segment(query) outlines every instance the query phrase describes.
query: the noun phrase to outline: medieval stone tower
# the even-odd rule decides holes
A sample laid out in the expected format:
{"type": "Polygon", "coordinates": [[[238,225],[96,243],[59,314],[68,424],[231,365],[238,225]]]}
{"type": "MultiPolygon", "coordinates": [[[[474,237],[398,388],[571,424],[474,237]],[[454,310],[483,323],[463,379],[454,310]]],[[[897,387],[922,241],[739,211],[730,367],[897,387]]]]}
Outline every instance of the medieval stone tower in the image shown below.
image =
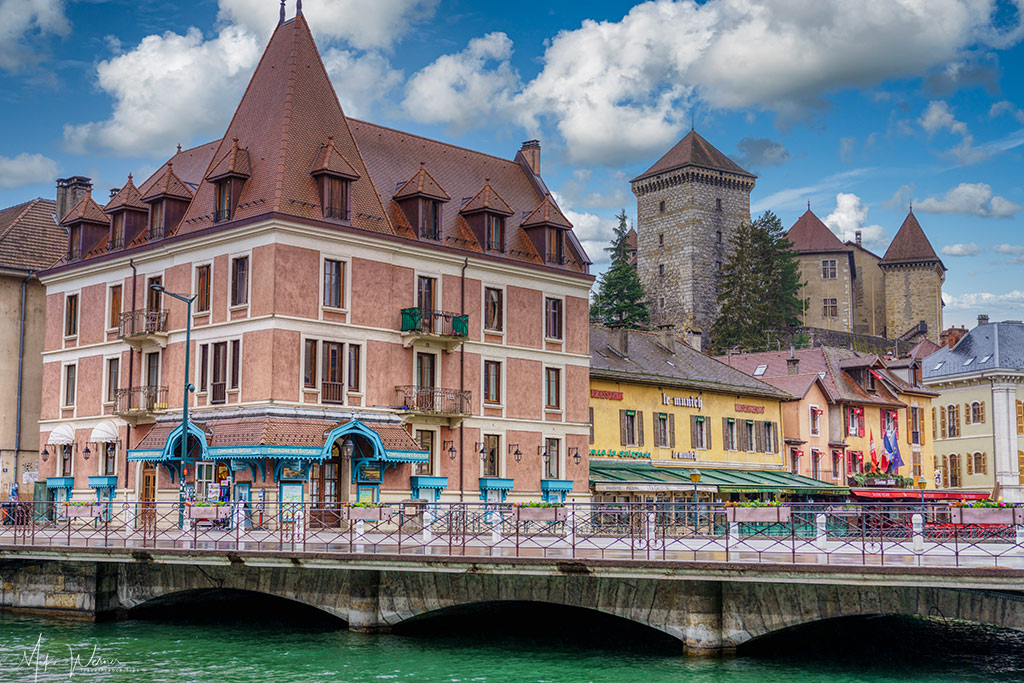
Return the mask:
{"type": "Polygon", "coordinates": [[[656,325],[674,325],[679,332],[709,333],[718,311],[716,286],[719,270],[727,259],[730,240],[738,226],[750,220],[749,195],[755,184],[755,176],[741,168],[695,132],[691,131],[655,164],[630,182],[637,199],[637,269],[647,292],[652,321],[656,325]]]}
{"type": "Polygon", "coordinates": [[[927,338],[937,343],[943,327],[942,298],[941,294],[946,268],[937,255],[911,210],[879,264],[884,276],[886,336],[891,339],[899,338],[923,321],[927,326],[927,338]]]}

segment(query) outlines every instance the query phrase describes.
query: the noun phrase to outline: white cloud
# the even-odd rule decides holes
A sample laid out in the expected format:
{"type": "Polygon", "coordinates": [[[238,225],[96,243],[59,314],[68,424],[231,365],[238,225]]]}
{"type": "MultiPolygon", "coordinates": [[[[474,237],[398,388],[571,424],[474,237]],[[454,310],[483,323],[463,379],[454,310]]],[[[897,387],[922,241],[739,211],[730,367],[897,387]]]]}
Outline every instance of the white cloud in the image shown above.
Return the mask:
{"type": "Polygon", "coordinates": [[[885,229],[878,225],[865,225],[868,213],[868,207],[864,205],[859,196],[852,193],[837,193],[836,198],[836,207],[823,221],[842,241],[855,241],[857,231],[861,232],[863,244],[870,248],[878,248],[884,245],[886,241],[885,229]]]}
{"type": "Polygon", "coordinates": [[[915,204],[915,208],[922,212],[940,214],[959,214],[980,217],[1009,218],[1024,208],[1020,205],[1000,196],[994,195],[990,185],[982,183],[962,183],[947,192],[943,197],[929,197],[915,204]]]}
{"type": "Polygon", "coordinates": [[[1024,112],[1011,102],[1003,100],[992,104],[989,111],[990,118],[994,118],[1003,114],[1007,114],[1015,118],[1019,123],[1024,123],[1024,112]]]}
{"type": "Polygon", "coordinates": [[[914,184],[907,184],[901,186],[892,197],[882,202],[882,207],[887,210],[897,210],[902,211],[907,209],[913,193],[914,188],[914,184]]]}
{"type": "Polygon", "coordinates": [[[944,245],[940,250],[943,255],[958,257],[975,256],[983,251],[981,247],[974,243],[965,244],[963,243],[944,245]]]}
{"type": "Polygon", "coordinates": [[[839,153],[840,159],[844,162],[850,162],[856,145],[856,137],[842,137],[840,140],[840,146],[839,153]]]}
{"type": "Polygon", "coordinates": [[[755,215],[767,210],[777,212],[781,210],[796,208],[808,201],[816,201],[831,198],[833,191],[857,182],[859,178],[872,174],[876,169],[869,167],[865,167],[842,172],[831,175],[812,185],[781,190],[761,198],[752,203],[751,210],[755,215]]]}
{"type": "Polygon", "coordinates": [[[490,123],[493,114],[507,108],[512,96],[519,85],[519,78],[509,61],[512,54],[512,42],[505,33],[495,32],[471,40],[464,50],[455,54],[444,55],[412,76],[407,84],[403,107],[409,117],[421,122],[447,124],[457,131],[463,131],[477,125],[490,123]]]}
{"type": "Polygon", "coordinates": [[[955,310],[966,310],[984,307],[996,307],[1002,310],[1011,310],[1024,304],[1024,291],[1018,290],[1013,290],[1005,293],[998,294],[987,292],[971,293],[955,296],[943,293],[943,299],[947,308],[955,310]]]}
{"type": "Polygon", "coordinates": [[[36,62],[41,58],[25,42],[35,42],[40,35],[51,34],[65,37],[70,31],[70,25],[64,12],[64,2],[60,0],[0,0],[0,69],[15,71],[27,64],[36,62]]]}
{"type": "Polygon", "coordinates": [[[59,172],[58,162],[41,154],[33,154],[23,153],[11,158],[0,156],[0,188],[11,189],[33,184],[46,183],[52,184],[59,172]]]}
{"type": "Polygon", "coordinates": [[[1001,244],[994,247],[993,251],[998,254],[1008,257],[1005,262],[1013,264],[1017,264],[1024,263],[1024,246],[1020,245],[1006,244],[1001,244]]]}
{"type": "Polygon", "coordinates": [[[361,118],[367,117],[374,107],[390,100],[390,94],[402,81],[402,72],[392,68],[387,58],[376,52],[368,52],[361,55],[349,50],[332,48],[323,54],[323,61],[346,115],[361,118]]]}
{"type": "Polygon", "coordinates": [[[752,168],[759,168],[769,166],[780,166],[790,159],[790,155],[783,144],[766,138],[745,137],[736,144],[740,154],[736,158],[740,165],[752,168]]]}
{"type": "Polygon", "coordinates": [[[957,120],[945,101],[931,101],[928,105],[920,118],[919,122],[923,129],[931,135],[944,131],[961,137],[960,141],[946,153],[955,158],[962,165],[977,163],[987,158],[992,154],[988,151],[974,147],[974,139],[964,122],[957,120]]]}
{"type": "MultiPolygon", "coordinates": [[[[315,35],[319,39],[344,41],[355,48],[364,49],[389,48],[404,36],[413,23],[433,16],[438,0],[306,0],[303,13],[315,35]]],[[[279,3],[262,0],[220,0],[218,17],[223,23],[240,25],[265,42],[279,21],[279,3]]],[[[294,3],[288,2],[289,17],[294,10],[294,3]]]]}

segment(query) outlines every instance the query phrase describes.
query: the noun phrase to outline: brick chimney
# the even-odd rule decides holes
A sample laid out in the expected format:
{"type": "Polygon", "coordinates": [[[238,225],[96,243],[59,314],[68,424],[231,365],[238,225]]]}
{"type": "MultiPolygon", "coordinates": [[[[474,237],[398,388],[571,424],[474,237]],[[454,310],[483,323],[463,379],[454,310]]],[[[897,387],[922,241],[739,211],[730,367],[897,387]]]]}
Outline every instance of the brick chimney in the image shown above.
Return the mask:
{"type": "Polygon", "coordinates": [[[686,334],[686,340],[689,346],[698,352],[702,352],[702,332],[699,330],[689,330],[686,334]]]}
{"type": "Polygon", "coordinates": [[[658,342],[671,353],[675,354],[675,333],[673,325],[661,325],[658,329],[658,342]]]}
{"type": "Polygon", "coordinates": [[[91,193],[92,185],[90,177],[74,176],[69,178],[57,179],[56,206],[57,217],[61,220],[80,202],[82,198],[91,193]]]}
{"type": "Polygon", "coordinates": [[[856,230],[855,233],[855,241],[857,246],[862,246],[862,231],[860,230],[856,230]]]}
{"type": "Polygon", "coordinates": [[[790,350],[791,354],[787,361],[787,375],[794,376],[799,374],[799,366],[800,362],[798,357],[795,356],[795,346],[791,346],[790,350]]]}
{"type": "Polygon", "coordinates": [[[540,175],[540,159],[541,149],[539,140],[528,140],[523,143],[520,152],[535,175],[540,175]]]}
{"type": "Polygon", "coordinates": [[[609,347],[623,357],[628,357],[628,340],[629,330],[625,327],[617,327],[611,329],[609,334],[608,341],[609,347]]]}

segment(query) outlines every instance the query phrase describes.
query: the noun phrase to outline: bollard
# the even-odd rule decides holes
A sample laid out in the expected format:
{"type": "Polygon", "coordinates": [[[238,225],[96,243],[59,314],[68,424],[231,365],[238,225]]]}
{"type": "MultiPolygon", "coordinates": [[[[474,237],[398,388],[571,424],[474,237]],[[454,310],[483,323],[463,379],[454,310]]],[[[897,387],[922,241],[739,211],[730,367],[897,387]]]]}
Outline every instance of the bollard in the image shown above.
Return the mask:
{"type": "Polygon", "coordinates": [[[912,517],[913,545],[914,552],[921,553],[924,549],[924,537],[923,532],[924,528],[923,515],[919,513],[914,513],[912,517]]]}
{"type": "MultiPolygon", "coordinates": [[[[355,532],[357,536],[361,538],[364,536],[365,526],[365,520],[357,520],[355,526],[355,532]]],[[[357,543],[355,549],[355,553],[363,553],[365,550],[365,545],[361,543],[357,543]]]]}
{"type": "Polygon", "coordinates": [[[433,522],[433,513],[430,507],[427,507],[423,513],[422,541],[424,545],[429,545],[433,539],[433,535],[430,527],[433,522]]]}
{"type": "Polygon", "coordinates": [[[815,546],[821,549],[825,549],[827,541],[826,520],[826,514],[822,513],[815,514],[816,536],[815,546]]]}
{"type": "Polygon", "coordinates": [[[499,546],[501,538],[500,537],[500,528],[501,518],[500,513],[491,513],[490,521],[491,527],[491,540],[490,540],[492,551],[499,546]]]}
{"type": "Polygon", "coordinates": [[[1016,548],[1017,552],[1024,553],[1024,525],[1015,525],[1015,538],[1016,548]]]}
{"type": "Polygon", "coordinates": [[[564,539],[570,548],[575,547],[574,529],[575,531],[575,518],[576,512],[574,508],[571,508],[568,513],[564,526],[564,539]]]}
{"type": "Polygon", "coordinates": [[[728,522],[728,535],[730,543],[738,543],[739,539],[739,522],[728,522]]]}

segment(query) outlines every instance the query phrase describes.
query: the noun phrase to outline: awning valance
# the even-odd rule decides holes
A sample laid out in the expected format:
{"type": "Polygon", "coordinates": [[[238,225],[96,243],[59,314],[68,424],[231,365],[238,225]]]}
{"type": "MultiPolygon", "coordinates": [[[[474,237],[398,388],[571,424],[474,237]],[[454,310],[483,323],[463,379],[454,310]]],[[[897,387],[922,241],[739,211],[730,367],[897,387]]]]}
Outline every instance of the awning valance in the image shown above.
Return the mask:
{"type": "Polygon", "coordinates": [[[62,445],[73,444],[75,441],[75,430],[70,424],[62,423],[56,427],[50,432],[47,443],[54,445],[62,445]]]}
{"type": "Polygon", "coordinates": [[[96,443],[103,443],[116,442],[119,438],[117,425],[111,421],[107,420],[100,423],[92,430],[90,437],[90,441],[96,443]]]}

